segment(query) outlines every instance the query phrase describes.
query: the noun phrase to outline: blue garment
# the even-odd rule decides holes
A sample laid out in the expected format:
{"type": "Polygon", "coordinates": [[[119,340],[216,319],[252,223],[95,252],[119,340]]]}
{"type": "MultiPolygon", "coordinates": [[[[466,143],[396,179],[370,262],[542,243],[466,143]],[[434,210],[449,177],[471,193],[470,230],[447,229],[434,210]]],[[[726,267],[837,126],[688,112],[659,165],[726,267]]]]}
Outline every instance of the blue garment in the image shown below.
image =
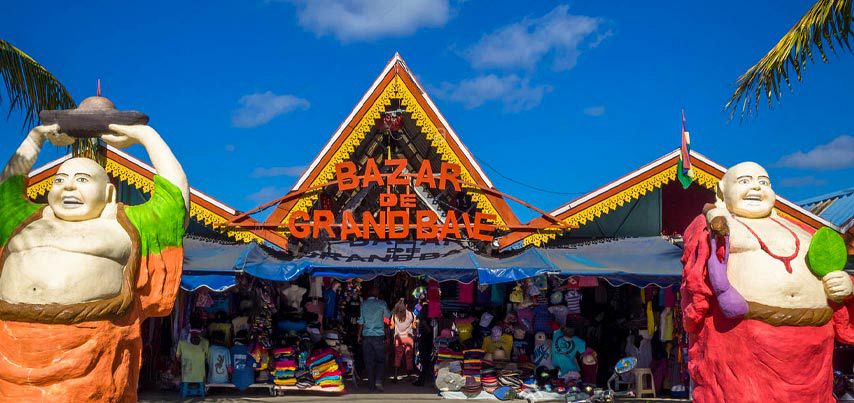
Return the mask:
{"type": "Polygon", "coordinates": [[[338,297],[337,292],[332,289],[333,288],[329,288],[323,291],[323,295],[325,307],[324,310],[324,317],[333,320],[337,320],[337,307],[338,297]]]}
{"type": "Polygon", "coordinates": [[[360,316],[358,320],[358,324],[363,325],[362,336],[385,336],[385,328],[384,319],[390,317],[390,312],[387,307],[385,302],[373,297],[371,297],[362,302],[360,309],[360,316]]]}
{"type": "Polygon", "coordinates": [[[243,391],[247,389],[254,381],[254,368],[256,364],[251,354],[248,346],[236,344],[231,349],[232,361],[233,365],[232,382],[238,390],[243,391]]]}
{"type": "Polygon", "coordinates": [[[304,321],[298,321],[282,320],[277,323],[278,329],[285,332],[292,331],[301,332],[305,331],[307,327],[307,323],[304,321]]]}
{"type": "Polygon", "coordinates": [[[552,345],[552,362],[555,367],[560,369],[560,376],[564,376],[568,372],[572,371],[579,372],[580,369],[576,359],[576,355],[586,350],[586,343],[581,338],[574,336],[567,340],[561,330],[554,331],[552,345]]]}
{"type": "Polygon", "coordinates": [[[208,383],[219,384],[224,384],[229,383],[229,378],[228,369],[231,365],[231,353],[228,348],[220,345],[211,345],[209,349],[207,357],[208,371],[208,383]]]}

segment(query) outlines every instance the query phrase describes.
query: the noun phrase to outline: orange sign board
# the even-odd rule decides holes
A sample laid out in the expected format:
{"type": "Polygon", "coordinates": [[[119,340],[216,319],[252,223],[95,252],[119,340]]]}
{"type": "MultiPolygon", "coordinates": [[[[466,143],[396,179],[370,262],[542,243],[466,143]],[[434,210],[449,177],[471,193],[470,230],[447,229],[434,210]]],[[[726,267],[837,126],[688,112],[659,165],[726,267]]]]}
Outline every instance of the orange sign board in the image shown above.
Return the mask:
{"type": "Polygon", "coordinates": [[[496,216],[477,212],[472,216],[464,212],[458,213],[454,210],[447,210],[444,222],[431,210],[415,209],[415,221],[411,221],[411,209],[416,208],[416,195],[412,193],[396,193],[391,190],[399,186],[421,186],[441,190],[452,188],[457,191],[462,191],[459,165],[443,162],[435,173],[429,160],[423,160],[416,174],[403,173],[408,161],[401,159],[391,159],[384,161],[383,166],[393,168],[391,173],[383,174],[375,159],[369,159],[361,173],[357,171],[355,163],[347,161],[336,164],[336,179],[339,190],[353,190],[374,184],[387,187],[387,191],[379,195],[378,204],[387,211],[380,211],[376,217],[369,211],[363,212],[359,221],[350,210],[342,212],[339,226],[332,211],[316,209],[312,212],[294,211],[286,224],[292,236],[299,238],[319,237],[324,230],[330,237],[343,240],[375,238],[382,239],[406,239],[413,230],[417,239],[428,239],[463,238],[464,233],[470,239],[490,241],[496,226],[492,223],[496,216]]]}

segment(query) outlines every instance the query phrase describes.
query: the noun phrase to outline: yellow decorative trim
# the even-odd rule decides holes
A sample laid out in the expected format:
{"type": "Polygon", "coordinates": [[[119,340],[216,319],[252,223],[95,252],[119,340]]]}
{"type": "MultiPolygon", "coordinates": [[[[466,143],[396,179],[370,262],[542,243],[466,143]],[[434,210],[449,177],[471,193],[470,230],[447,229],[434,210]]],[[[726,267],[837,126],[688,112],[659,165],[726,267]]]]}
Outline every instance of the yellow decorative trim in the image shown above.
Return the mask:
{"type": "Polygon", "coordinates": [[[27,196],[32,200],[33,200],[47,193],[51,188],[54,176],[52,175],[46,178],[39,182],[28,186],[27,189],[27,196]]]}
{"type": "Polygon", "coordinates": [[[132,186],[146,193],[150,193],[153,191],[154,185],[153,181],[145,176],[136,172],[129,168],[110,159],[107,159],[105,169],[107,173],[132,186]]]}
{"type": "MultiPolygon", "coordinates": [[[[626,203],[639,198],[647,193],[664,185],[676,179],[676,165],[667,169],[620,192],[611,196],[606,199],[568,217],[561,221],[570,225],[570,228],[576,228],[587,223],[622,206],[626,203]]],[[[533,245],[539,246],[552,240],[557,236],[557,232],[553,231],[543,232],[526,237],[523,241],[524,246],[533,245]]],[[[697,169],[696,174],[703,172],[697,169]]]]}
{"type": "MultiPolygon", "coordinates": [[[[226,235],[234,240],[248,243],[253,241],[258,242],[263,242],[263,239],[252,233],[244,230],[232,231],[227,230],[223,227],[229,220],[195,203],[191,202],[190,211],[190,216],[197,219],[200,222],[218,232],[226,235]]],[[[154,182],[145,176],[111,159],[107,159],[105,169],[109,175],[142,191],[150,194],[153,190],[154,186],[154,182]]],[[[27,192],[28,197],[34,199],[45,194],[51,188],[53,175],[28,187],[27,192]]]]}
{"type": "MultiPolygon", "coordinates": [[[[410,113],[415,123],[425,135],[440,156],[443,161],[459,165],[461,169],[460,179],[464,182],[475,183],[474,178],[462,163],[448,143],[445,132],[441,133],[431,120],[401,79],[398,74],[391,81],[384,89],[349,135],[322,169],[310,186],[312,188],[328,183],[334,179],[336,163],[348,160],[353,152],[361,143],[393,99],[398,99],[406,111],[410,113]]],[[[495,215],[494,224],[499,227],[505,227],[506,223],[486,196],[479,189],[467,188],[467,192],[472,200],[483,213],[495,215]]],[[[281,223],[287,223],[294,212],[300,211],[307,212],[318,198],[318,192],[312,192],[301,197],[284,218],[281,223]]]]}
{"type": "Polygon", "coordinates": [[[719,181],[717,177],[695,167],[694,167],[696,183],[709,189],[714,191],[719,181]]]}

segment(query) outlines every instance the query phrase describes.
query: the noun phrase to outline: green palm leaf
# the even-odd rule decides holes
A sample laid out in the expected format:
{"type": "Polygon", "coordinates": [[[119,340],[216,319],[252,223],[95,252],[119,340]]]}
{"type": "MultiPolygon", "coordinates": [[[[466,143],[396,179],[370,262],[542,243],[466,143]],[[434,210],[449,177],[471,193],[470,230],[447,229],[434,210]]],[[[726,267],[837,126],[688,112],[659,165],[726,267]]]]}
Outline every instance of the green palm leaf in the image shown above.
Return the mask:
{"type": "MultiPolygon", "coordinates": [[[[6,88],[5,95],[10,105],[9,116],[17,109],[25,115],[24,126],[30,127],[38,123],[38,114],[41,110],[52,109],[67,109],[76,107],[74,100],[66,89],[50,72],[28,55],[5,40],[0,39],[0,75],[3,79],[6,88]]],[[[0,102],[2,102],[4,93],[0,93],[0,102]]]]}
{"type": "Polygon", "coordinates": [[[781,81],[785,81],[786,86],[791,90],[790,71],[794,71],[796,79],[801,82],[808,62],[814,62],[815,50],[823,62],[828,63],[827,50],[836,53],[836,46],[851,51],[850,40],[854,33],[850,27],[854,16],[852,12],[852,0],[818,0],[766,55],[740,77],[736,83],[737,88],[724,108],[730,111],[730,119],[737,113],[743,118],[758,111],[758,106],[763,97],[767,98],[769,108],[773,108],[773,101],[779,101],[781,94],[781,81]]]}

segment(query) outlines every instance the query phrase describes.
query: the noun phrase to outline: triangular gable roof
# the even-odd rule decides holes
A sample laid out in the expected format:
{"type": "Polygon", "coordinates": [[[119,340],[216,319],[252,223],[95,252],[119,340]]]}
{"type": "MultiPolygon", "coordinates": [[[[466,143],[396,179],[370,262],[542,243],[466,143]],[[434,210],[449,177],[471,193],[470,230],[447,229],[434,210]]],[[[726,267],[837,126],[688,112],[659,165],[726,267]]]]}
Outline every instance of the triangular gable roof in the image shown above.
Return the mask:
{"type": "MultiPolygon", "coordinates": [[[[610,183],[576,199],[554,210],[550,214],[565,223],[576,226],[581,225],[616,209],[624,204],[640,197],[653,190],[675,180],[680,149],[677,149],[610,183]]],[[[690,151],[695,172],[697,184],[713,191],[718,182],[724,175],[727,169],[696,151],[690,151]]],[[[779,214],[793,218],[814,228],[825,226],[838,230],[837,226],[778,195],[775,206],[779,214]]],[[[518,230],[499,239],[499,248],[504,249],[522,240],[525,245],[542,245],[556,238],[561,231],[557,230],[545,230],[537,232],[533,230],[518,230]]],[[[548,221],[540,216],[529,223],[532,227],[548,225],[548,221]]]]}
{"type": "MultiPolygon", "coordinates": [[[[270,231],[264,230],[234,230],[224,226],[235,218],[240,212],[192,187],[190,193],[190,216],[206,226],[237,241],[246,242],[254,241],[261,242],[265,240],[270,231]]],[[[105,169],[109,175],[148,194],[153,190],[153,178],[156,171],[153,167],[118,149],[107,145],[104,149],[106,163],[105,169]]],[[[52,184],[52,178],[63,162],[72,157],[68,154],[31,171],[27,180],[27,194],[32,200],[48,192],[52,184]]],[[[248,223],[252,221],[251,217],[247,219],[248,223]]]]}
{"type": "MultiPolygon", "coordinates": [[[[294,211],[307,211],[318,197],[317,192],[306,192],[333,180],[336,163],[347,160],[372,128],[392,99],[399,99],[403,108],[410,113],[414,121],[443,160],[461,165],[461,180],[486,188],[494,188],[493,184],[408,68],[397,52],[355,107],[334,133],[290,191],[288,196],[265,221],[265,225],[278,225],[285,222],[294,211]]],[[[519,225],[519,221],[504,198],[469,188],[468,194],[483,213],[496,215],[495,223],[498,227],[519,225]]]]}

